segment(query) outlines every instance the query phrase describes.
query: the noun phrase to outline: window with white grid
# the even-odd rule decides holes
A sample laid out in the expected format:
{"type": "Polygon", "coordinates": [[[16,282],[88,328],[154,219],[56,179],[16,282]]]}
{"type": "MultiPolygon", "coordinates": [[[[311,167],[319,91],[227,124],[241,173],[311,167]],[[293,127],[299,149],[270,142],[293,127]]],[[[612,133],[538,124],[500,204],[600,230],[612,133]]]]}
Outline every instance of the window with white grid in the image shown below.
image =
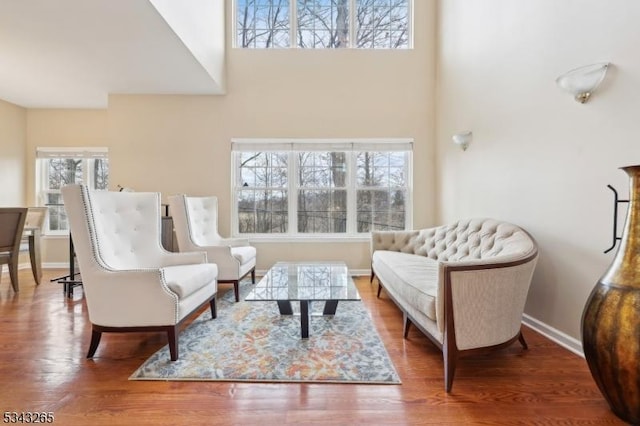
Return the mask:
{"type": "Polygon", "coordinates": [[[232,142],[233,167],[233,226],[235,235],[259,236],[361,236],[373,230],[411,229],[411,194],[412,141],[407,139],[376,140],[368,139],[345,140],[339,139],[325,140],[237,139],[232,142]]]}
{"type": "Polygon", "coordinates": [[[235,0],[234,14],[235,36],[235,46],[242,48],[358,48],[381,49],[406,49],[412,47],[412,14],[413,0],[235,0]]]}
{"type": "Polygon", "coordinates": [[[69,228],[61,192],[63,186],[69,184],[85,184],[92,189],[104,190],[108,188],[109,169],[108,152],[106,148],[98,148],[94,147],[86,148],[50,148],[37,148],[36,152],[37,172],[36,186],[37,204],[48,207],[48,213],[45,222],[44,234],[67,234],[69,228]]]}

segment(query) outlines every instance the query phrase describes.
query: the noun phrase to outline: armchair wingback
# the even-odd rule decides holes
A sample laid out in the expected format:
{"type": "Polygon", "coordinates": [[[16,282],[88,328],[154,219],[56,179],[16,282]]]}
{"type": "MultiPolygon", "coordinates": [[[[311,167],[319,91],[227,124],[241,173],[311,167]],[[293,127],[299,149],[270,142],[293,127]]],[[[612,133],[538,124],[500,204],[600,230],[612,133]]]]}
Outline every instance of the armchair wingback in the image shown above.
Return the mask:
{"type": "Polygon", "coordinates": [[[178,358],[177,334],[179,325],[192,313],[208,303],[211,309],[212,317],[216,316],[215,296],[217,291],[217,266],[207,263],[206,253],[171,253],[164,250],[160,242],[161,215],[160,210],[160,193],[146,193],[91,191],[81,185],[69,185],[61,188],[82,279],[89,317],[92,327],[92,339],[87,357],[92,358],[100,341],[102,332],[131,331],[165,331],[168,335],[172,361],[178,358]]]}
{"type": "Polygon", "coordinates": [[[255,283],[256,249],[250,245],[248,239],[236,238],[222,238],[218,231],[218,200],[216,196],[198,197],[192,197],[181,194],[168,197],[171,214],[173,218],[177,242],[180,252],[205,251],[209,261],[215,263],[218,267],[218,283],[232,283],[234,287],[235,299],[239,302],[239,283],[242,278],[250,273],[253,283],[255,283]]]}
{"type": "Polygon", "coordinates": [[[444,352],[445,390],[451,391],[457,358],[467,352],[500,348],[519,340],[526,349],[526,343],[521,331],[521,321],[528,291],[538,256],[537,245],[528,233],[516,225],[492,219],[469,219],[438,227],[409,231],[374,231],[371,238],[372,276],[379,280],[378,297],[382,287],[403,312],[405,324],[404,333],[406,338],[413,323],[444,352]]]}

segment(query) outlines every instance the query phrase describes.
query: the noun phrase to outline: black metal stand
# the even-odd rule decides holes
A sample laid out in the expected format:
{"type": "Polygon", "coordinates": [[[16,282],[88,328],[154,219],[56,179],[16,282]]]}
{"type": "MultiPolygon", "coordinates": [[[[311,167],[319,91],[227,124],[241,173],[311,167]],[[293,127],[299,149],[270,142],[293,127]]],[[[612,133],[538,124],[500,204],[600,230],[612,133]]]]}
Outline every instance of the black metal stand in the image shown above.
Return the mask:
{"type": "Polygon", "coordinates": [[[82,285],[82,280],[75,280],[76,276],[80,275],[80,272],[75,272],[75,252],[73,242],[71,235],[69,235],[69,274],[61,277],[54,278],[49,281],[63,284],[63,291],[67,298],[73,298],[73,289],[77,286],[82,285]]]}
{"type": "Polygon", "coordinates": [[[618,236],[617,224],[618,218],[618,203],[629,203],[629,200],[619,200],[617,191],[610,185],[606,186],[613,191],[614,195],[614,202],[613,225],[613,239],[611,247],[604,251],[604,253],[607,253],[615,248],[617,241],[621,240],[621,237],[618,236]]]}

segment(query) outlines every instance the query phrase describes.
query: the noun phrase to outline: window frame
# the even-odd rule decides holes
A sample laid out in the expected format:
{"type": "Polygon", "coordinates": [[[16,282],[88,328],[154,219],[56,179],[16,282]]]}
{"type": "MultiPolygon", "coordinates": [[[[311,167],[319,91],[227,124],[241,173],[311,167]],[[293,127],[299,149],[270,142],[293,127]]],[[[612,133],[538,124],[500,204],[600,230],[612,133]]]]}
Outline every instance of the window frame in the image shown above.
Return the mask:
{"type": "Polygon", "coordinates": [[[311,50],[315,49],[328,50],[336,49],[337,50],[349,49],[370,50],[385,51],[394,50],[410,50],[414,49],[414,0],[407,0],[407,43],[406,47],[399,48],[389,47],[357,47],[357,35],[358,31],[356,23],[357,0],[349,0],[348,13],[348,26],[349,40],[347,46],[338,48],[334,47],[302,47],[298,46],[297,38],[298,22],[298,9],[297,0],[289,0],[288,8],[289,36],[289,45],[286,47],[243,47],[238,41],[238,0],[232,0],[232,47],[238,49],[254,49],[258,50],[277,49],[292,49],[311,50]]]}
{"type": "MultiPolygon", "coordinates": [[[[95,162],[89,160],[102,159],[109,160],[108,153],[108,148],[104,147],[36,147],[36,176],[35,183],[36,205],[48,208],[45,220],[41,232],[43,236],[69,236],[69,229],[59,230],[51,230],[49,218],[50,214],[50,208],[55,207],[47,204],[47,194],[61,194],[61,189],[49,188],[49,179],[50,173],[49,160],[54,159],[81,159],[83,163],[82,170],[82,183],[92,189],[96,189],[93,179],[93,171],[95,166],[95,162]]],[[[105,185],[108,186],[108,180],[105,185]]]]}
{"type": "Polygon", "coordinates": [[[362,188],[357,185],[357,152],[380,152],[385,151],[404,152],[406,156],[404,165],[406,198],[405,199],[405,230],[413,229],[413,138],[369,138],[347,139],[284,139],[280,138],[264,139],[251,139],[233,138],[231,152],[231,201],[230,205],[231,231],[232,236],[267,242],[279,242],[296,241],[300,242],[365,241],[370,240],[370,232],[357,232],[357,191],[362,188]],[[346,152],[347,176],[347,216],[346,233],[298,233],[298,191],[303,188],[298,181],[299,166],[296,153],[312,151],[331,152],[346,152]],[[288,231],[283,233],[240,233],[238,209],[240,181],[240,153],[245,152],[288,152],[288,180],[285,190],[288,194],[287,217],[288,231]]]}

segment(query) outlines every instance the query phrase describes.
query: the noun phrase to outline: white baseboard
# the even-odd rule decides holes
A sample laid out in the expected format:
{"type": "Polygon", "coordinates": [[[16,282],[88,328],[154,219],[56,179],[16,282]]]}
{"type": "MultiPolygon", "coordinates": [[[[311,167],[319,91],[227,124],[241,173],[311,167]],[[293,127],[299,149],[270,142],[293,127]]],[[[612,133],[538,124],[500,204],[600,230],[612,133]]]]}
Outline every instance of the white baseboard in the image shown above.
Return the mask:
{"type": "Polygon", "coordinates": [[[48,263],[43,263],[42,267],[44,268],[42,269],[68,269],[69,267],[69,262],[52,262],[48,263]]]}
{"type": "MultiPolygon", "coordinates": [[[[69,262],[61,262],[59,263],[43,263],[42,266],[43,269],[69,269],[69,262]]],[[[31,269],[30,263],[25,262],[18,264],[18,270],[27,269],[31,269]]],[[[0,273],[4,272],[8,273],[8,265],[4,264],[5,265],[0,265],[0,273]]]]}
{"type": "Polygon", "coordinates": [[[524,324],[548,338],[554,342],[579,356],[584,358],[584,354],[581,342],[578,340],[524,313],[523,318],[523,324],[524,324]]]}

